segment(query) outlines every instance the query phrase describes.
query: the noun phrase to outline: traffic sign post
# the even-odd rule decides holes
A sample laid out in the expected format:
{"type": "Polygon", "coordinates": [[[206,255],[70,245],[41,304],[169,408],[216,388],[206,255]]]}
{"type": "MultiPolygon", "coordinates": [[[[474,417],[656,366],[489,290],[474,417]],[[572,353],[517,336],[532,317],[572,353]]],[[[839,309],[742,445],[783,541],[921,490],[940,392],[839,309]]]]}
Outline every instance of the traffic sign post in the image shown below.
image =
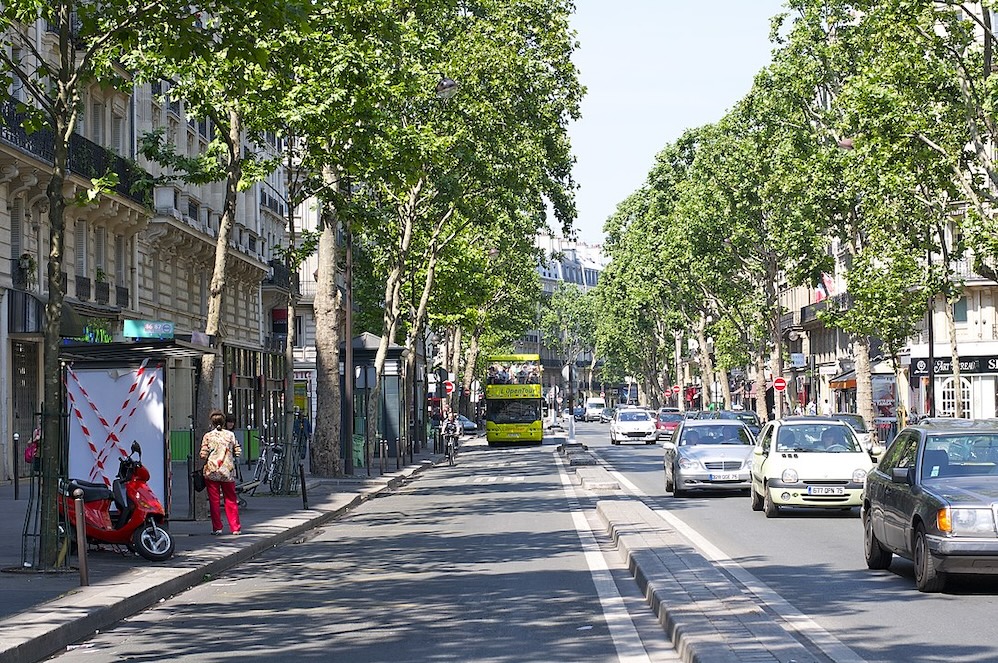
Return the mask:
{"type": "Polygon", "coordinates": [[[782,392],[786,389],[787,385],[787,380],[781,377],[776,377],[773,382],[773,386],[776,391],[782,392]]]}

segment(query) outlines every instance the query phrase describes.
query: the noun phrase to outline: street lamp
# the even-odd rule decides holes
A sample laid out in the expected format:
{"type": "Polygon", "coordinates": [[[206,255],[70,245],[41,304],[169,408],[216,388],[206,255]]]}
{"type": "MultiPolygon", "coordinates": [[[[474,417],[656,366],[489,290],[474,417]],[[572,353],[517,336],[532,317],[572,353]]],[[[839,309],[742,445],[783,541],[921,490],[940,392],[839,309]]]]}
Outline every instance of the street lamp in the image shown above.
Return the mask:
{"type": "Polygon", "coordinates": [[[445,101],[450,99],[457,93],[459,86],[457,82],[441,73],[437,73],[440,78],[435,88],[435,93],[438,98],[445,101]]]}

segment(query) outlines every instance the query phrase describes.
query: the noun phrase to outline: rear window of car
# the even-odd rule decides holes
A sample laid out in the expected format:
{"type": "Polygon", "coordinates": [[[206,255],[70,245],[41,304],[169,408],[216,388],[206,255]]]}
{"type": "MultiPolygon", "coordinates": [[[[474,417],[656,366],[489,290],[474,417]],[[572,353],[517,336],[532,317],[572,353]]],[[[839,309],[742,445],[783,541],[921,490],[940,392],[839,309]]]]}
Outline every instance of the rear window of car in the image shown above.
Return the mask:
{"type": "Polygon", "coordinates": [[[662,422],[682,422],[684,418],[681,413],[664,412],[658,414],[658,420],[662,422]]]}
{"type": "Polygon", "coordinates": [[[681,438],[680,445],[714,445],[725,444],[750,445],[754,443],[750,434],[742,425],[717,425],[715,426],[689,426],[684,430],[681,438]]]}
{"type": "Polygon", "coordinates": [[[820,423],[802,424],[784,425],[779,428],[776,438],[776,451],[841,453],[863,451],[851,428],[844,424],[820,423]]]}
{"type": "Polygon", "coordinates": [[[632,411],[624,411],[620,412],[619,419],[621,421],[628,421],[632,422],[639,421],[646,421],[650,420],[650,416],[647,412],[639,410],[634,410],[632,411]]]}

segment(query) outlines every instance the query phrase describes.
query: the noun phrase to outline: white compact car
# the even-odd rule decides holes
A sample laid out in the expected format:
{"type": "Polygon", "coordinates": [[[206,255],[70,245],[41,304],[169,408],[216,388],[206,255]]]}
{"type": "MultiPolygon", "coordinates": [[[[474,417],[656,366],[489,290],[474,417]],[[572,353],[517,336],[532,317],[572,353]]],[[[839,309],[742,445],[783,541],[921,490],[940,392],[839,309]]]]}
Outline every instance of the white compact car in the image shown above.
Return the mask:
{"type": "Polygon", "coordinates": [[[791,417],[767,423],[760,433],[753,451],[751,478],[751,508],[755,511],[764,511],[767,517],[776,517],[783,506],[847,509],[861,505],[866,474],[874,467],[873,453],[864,448],[851,427],[844,422],[828,417],[791,417]]]}
{"type": "Polygon", "coordinates": [[[642,442],[646,444],[655,444],[658,436],[654,416],[646,410],[637,408],[618,408],[610,422],[610,438],[611,444],[619,444],[623,442],[642,442]]]}

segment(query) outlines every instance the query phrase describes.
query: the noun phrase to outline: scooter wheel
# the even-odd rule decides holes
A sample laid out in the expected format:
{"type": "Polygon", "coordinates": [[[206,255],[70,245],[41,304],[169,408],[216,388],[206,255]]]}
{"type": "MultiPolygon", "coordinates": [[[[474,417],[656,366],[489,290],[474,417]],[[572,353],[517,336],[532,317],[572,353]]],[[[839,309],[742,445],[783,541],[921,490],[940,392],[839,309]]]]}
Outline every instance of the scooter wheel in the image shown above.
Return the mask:
{"type": "Polygon", "coordinates": [[[168,530],[155,523],[150,523],[136,530],[132,538],[132,544],[141,556],[151,561],[163,561],[171,558],[175,550],[175,543],[168,530]]]}

